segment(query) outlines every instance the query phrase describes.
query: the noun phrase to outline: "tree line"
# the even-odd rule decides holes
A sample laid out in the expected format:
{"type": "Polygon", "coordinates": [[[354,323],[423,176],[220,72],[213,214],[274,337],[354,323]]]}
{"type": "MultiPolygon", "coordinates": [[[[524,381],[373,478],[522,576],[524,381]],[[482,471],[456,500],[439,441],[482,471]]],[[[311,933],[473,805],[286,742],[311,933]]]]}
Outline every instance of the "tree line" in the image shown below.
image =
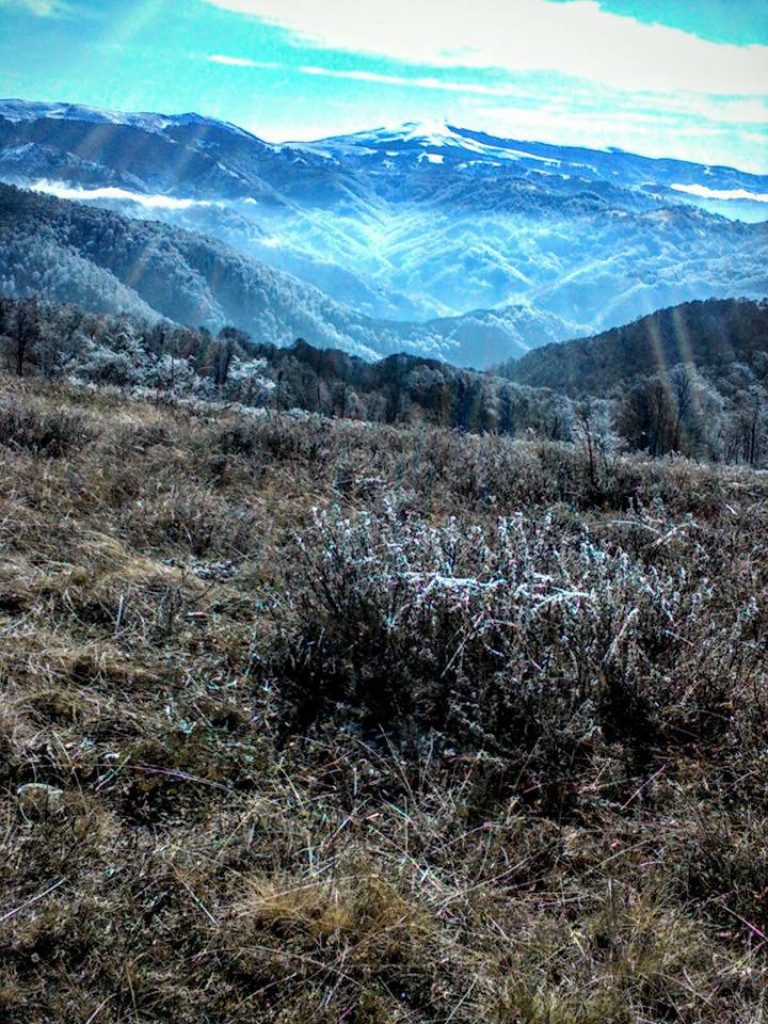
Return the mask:
{"type": "Polygon", "coordinates": [[[69,377],[83,383],[148,392],[161,399],[216,400],[274,412],[294,411],[382,423],[422,423],[468,431],[584,442],[596,474],[600,461],[623,449],[646,452],[655,457],[677,452],[693,458],[763,467],[768,464],[768,349],[751,342],[749,360],[738,360],[744,349],[725,337],[720,351],[733,354],[710,366],[680,361],[667,370],[601,383],[599,376],[589,378],[596,394],[532,385],[505,376],[462,369],[438,361],[400,354],[373,363],[337,350],[316,348],[299,339],[289,347],[255,343],[244,331],[228,325],[216,332],[128,315],[87,313],[77,305],[44,303],[36,299],[15,300],[0,296],[0,353],[6,372],[20,376],[69,377]]]}

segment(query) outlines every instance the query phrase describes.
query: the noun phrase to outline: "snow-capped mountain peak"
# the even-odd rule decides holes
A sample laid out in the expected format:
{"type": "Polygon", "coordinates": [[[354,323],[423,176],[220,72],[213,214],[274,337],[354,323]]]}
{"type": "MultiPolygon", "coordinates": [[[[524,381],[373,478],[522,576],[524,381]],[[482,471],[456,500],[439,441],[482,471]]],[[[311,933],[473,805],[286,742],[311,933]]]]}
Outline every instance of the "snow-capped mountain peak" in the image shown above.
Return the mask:
{"type": "Polygon", "coordinates": [[[333,158],[383,156],[390,160],[399,157],[423,158],[425,153],[432,163],[450,162],[450,164],[484,162],[496,166],[502,164],[517,164],[528,161],[539,170],[557,170],[561,162],[554,147],[549,147],[553,154],[536,152],[539,145],[499,139],[457,127],[441,121],[419,121],[381,127],[340,136],[333,136],[313,142],[293,142],[284,144],[293,149],[301,149],[329,159],[333,158]]]}

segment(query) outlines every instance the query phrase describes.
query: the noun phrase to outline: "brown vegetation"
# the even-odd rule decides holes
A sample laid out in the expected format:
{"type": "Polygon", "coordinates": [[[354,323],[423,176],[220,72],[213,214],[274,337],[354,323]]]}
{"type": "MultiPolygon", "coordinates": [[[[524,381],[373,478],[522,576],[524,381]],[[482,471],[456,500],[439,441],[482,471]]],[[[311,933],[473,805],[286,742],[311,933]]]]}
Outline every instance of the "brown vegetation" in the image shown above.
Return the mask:
{"type": "Polygon", "coordinates": [[[768,478],[743,469],[709,468],[681,460],[595,459],[587,440],[569,446],[418,428],[161,406],[43,382],[3,379],[0,402],[0,1019],[19,1022],[270,1022],[572,1024],[759,1021],[766,1003],[766,625],[768,478]],[[45,800],[18,795],[31,782],[53,787],[45,800]]]}

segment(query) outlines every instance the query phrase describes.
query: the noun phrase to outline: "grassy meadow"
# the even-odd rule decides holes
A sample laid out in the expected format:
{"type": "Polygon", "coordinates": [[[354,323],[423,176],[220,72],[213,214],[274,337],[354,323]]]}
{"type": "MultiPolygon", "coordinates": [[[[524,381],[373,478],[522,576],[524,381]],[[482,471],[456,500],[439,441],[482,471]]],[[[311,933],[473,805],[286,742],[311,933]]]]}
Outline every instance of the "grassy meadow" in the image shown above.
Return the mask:
{"type": "Polygon", "coordinates": [[[0,378],[0,1018],[5,1022],[403,1024],[754,1024],[765,1019],[768,909],[768,650],[768,476],[748,470],[615,454],[599,462],[580,446],[282,414],[244,416],[222,408],[132,401],[112,391],[0,378]]]}

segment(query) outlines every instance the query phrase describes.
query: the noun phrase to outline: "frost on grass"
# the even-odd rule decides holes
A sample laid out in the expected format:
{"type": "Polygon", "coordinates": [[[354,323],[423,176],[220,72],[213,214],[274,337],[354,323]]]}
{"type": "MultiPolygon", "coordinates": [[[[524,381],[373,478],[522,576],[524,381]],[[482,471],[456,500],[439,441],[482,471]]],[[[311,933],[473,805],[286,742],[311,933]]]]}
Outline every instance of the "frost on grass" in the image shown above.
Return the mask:
{"type": "MultiPolygon", "coordinates": [[[[452,518],[436,526],[385,508],[375,514],[367,510],[351,517],[331,511],[316,511],[311,528],[294,539],[290,587],[273,595],[274,609],[283,626],[274,684],[304,727],[340,709],[370,737],[381,734],[403,741],[436,732],[453,747],[519,754],[567,734],[573,743],[599,732],[637,747],[671,744],[727,726],[728,689],[722,671],[728,659],[737,659],[746,682],[760,659],[755,626],[760,612],[752,594],[724,608],[707,573],[707,552],[695,542],[686,553],[699,559],[693,563],[672,558],[649,564],[647,550],[631,554],[614,538],[602,539],[581,522],[562,523],[562,513],[501,517],[480,527],[452,518]],[[692,685],[689,670],[693,658],[699,676],[692,685]]],[[[695,537],[696,522],[665,523],[659,539],[668,546],[683,527],[695,537]]],[[[640,515],[632,525],[636,532],[648,525],[640,515]]]]}

